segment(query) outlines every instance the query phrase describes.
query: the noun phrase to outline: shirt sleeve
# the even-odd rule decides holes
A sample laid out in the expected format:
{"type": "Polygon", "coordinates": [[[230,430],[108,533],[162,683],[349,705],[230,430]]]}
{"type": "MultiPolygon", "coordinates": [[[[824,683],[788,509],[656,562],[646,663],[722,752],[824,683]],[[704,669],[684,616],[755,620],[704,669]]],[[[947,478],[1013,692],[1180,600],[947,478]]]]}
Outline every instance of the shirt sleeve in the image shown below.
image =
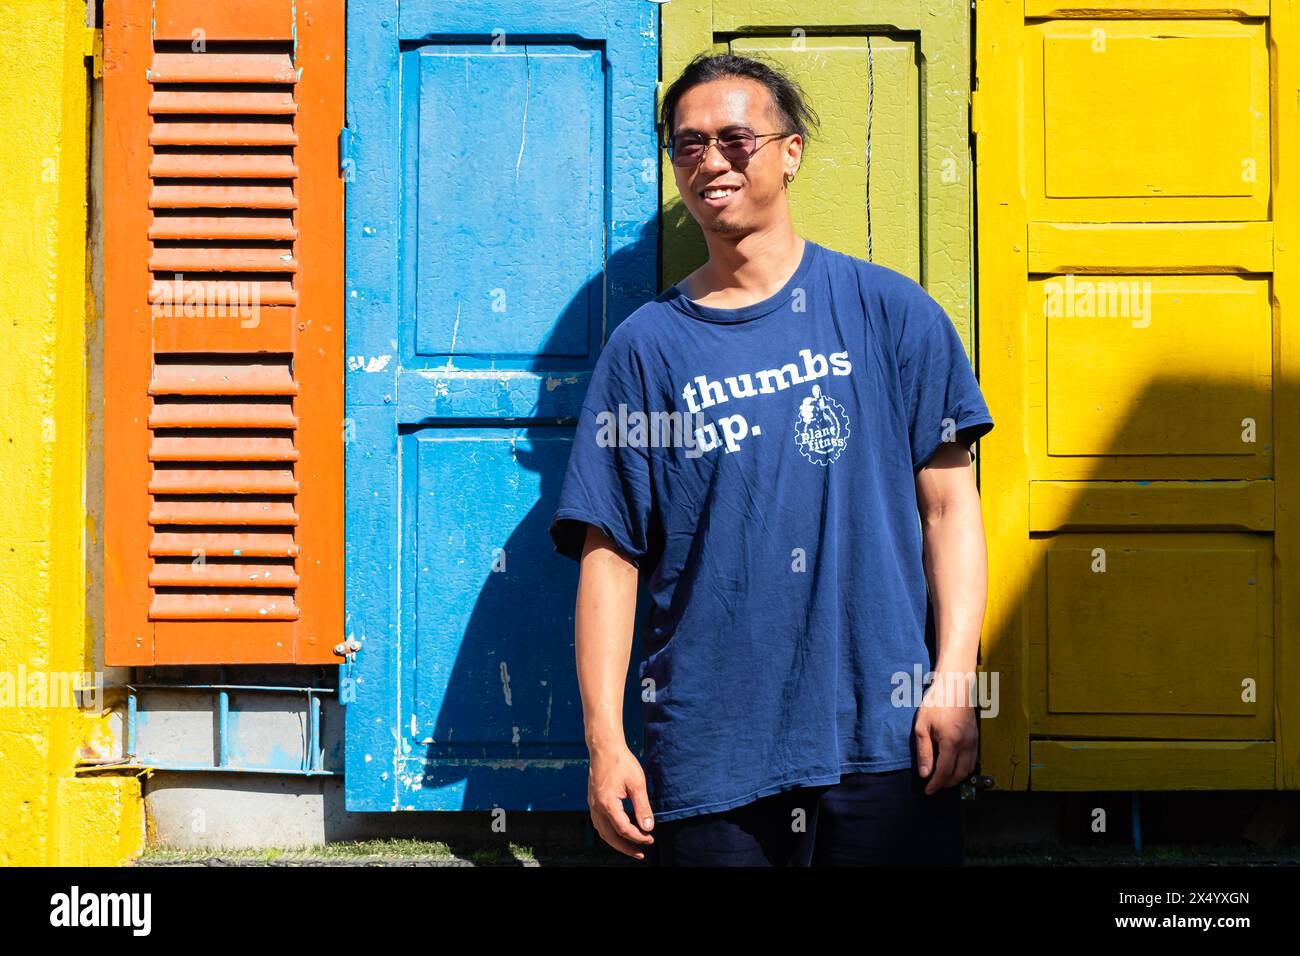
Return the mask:
{"type": "Polygon", "coordinates": [[[915,294],[907,298],[897,346],[897,352],[904,405],[908,419],[914,474],[926,465],[943,442],[960,442],[972,452],[974,443],[993,428],[993,421],[958,333],[942,307],[921,287],[913,283],[915,294]]]}
{"type": "MultiPolygon", "coordinates": [[[[559,498],[549,529],[557,552],[580,561],[588,525],[596,526],[612,539],[628,560],[639,567],[647,554],[652,506],[651,468],[648,449],[629,444],[625,435],[620,439],[620,405],[625,409],[623,415],[645,411],[645,390],[639,362],[620,326],[616,328],[597,360],[575,429],[572,447],[559,498]]],[[[624,431],[635,438],[636,431],[628,425],[624,431]]]]}

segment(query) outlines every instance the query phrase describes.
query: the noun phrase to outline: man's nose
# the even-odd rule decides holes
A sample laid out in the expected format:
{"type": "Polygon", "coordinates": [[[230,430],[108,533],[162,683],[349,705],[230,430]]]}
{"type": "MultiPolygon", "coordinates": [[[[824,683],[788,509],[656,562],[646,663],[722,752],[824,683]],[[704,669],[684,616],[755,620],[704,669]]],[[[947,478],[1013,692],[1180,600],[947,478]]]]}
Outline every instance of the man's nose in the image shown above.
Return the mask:
{"type": "Polygon", "coordinates": [[[732,164],[722,153],[720,143],[715,141],[708,144],[702,164],[703,169],[712,172],[725,172],[731,168],[732,164]]]}

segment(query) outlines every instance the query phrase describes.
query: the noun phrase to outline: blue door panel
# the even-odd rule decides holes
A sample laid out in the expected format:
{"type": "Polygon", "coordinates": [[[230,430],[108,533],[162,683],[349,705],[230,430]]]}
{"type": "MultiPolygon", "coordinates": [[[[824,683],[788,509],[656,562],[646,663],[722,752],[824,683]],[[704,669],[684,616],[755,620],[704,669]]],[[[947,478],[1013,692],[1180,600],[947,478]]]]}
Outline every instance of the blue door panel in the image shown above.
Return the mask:
{"type": "Polygon", "coordinates": [[[415,351],[419,356],[490,355],[514,365],[545,355],[582,359],[590,354],[601,308],[600,285],[589,280],[603,271],[605,184],[604,77],[601,48],[527,43],[516,47],[468,46],[420,47],[404,53],[405,74],[417,83],[413,114],[406,113],[408,147],[418,154],[415,234],[407,237],[415,273],[415,351]]]}
{"type": "Polygon", "coordinates": [[[415,497],[407,547],[418,556],[411,569],[416,614],[410,734],[416,744],[486,749],[494,756],[516,756],[523,748],[539,756],[583,757],[581,736],[562,739],[556,734],[580,728],[580,711],[572,661],[557,652],[572,651],[572,594],[556,596],[557,577],[537,572],[551,567],[553,556],[542,507],[542,484],[562,474],[571,443],[560,429],[428,429],[407,438],[414,474],[404,474],[406,500],[415,497]],[[465,494],[464,488],[498,484],[510,487],[511,495],[465,494]]]}
{"type": "MultiPolygon", "coordinates": [[[[342,669],[346,714],[346,803],[349,810],[533,808],[584,809],[587,767],[572,644],[577,565],[554,553],[547,529],[571,449],[572,427],[601,346],[617,323],[657,291],[657,162],[653,115],[658,63],[658,7],[643,0],[538,3],[432,2],[349,0],[347,183],[347,599],[349,636],[361,646],[342,669]]],[[[638,689],[630,679],[624,712],[634,750],[639,746],[638,689]]]]}

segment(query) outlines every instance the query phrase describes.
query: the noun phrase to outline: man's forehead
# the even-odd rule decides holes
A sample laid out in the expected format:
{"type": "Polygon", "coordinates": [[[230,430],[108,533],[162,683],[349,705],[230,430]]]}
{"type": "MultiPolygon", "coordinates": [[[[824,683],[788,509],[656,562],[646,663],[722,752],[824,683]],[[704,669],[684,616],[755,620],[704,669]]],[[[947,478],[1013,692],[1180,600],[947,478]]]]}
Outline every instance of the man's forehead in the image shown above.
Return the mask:
{"type": "Polygon", "coordinates": [[[703,129],[710,128],[722,129],[734,125],[753,125],[774,119],[776,111],[771,95],[761,83],[743,78],[726,78],[690,88],[684,93],[675,108],[677,128],[703,129]]]}

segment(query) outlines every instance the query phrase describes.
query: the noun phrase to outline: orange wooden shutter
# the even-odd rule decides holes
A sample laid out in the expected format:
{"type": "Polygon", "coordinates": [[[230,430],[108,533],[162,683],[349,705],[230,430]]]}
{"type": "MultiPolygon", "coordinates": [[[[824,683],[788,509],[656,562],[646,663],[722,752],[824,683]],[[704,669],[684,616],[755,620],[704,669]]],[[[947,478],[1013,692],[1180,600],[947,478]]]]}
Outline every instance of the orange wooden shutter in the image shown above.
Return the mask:
{"type": "Polygon", "coordinates": [[[338,174],[337,138],[344,119],[344,1],[338,0],[107,0],[105,12],[105,540],[106,664],[336,662],[332,647],[343,638],[343,307],[342,184],[338,174]]]}

